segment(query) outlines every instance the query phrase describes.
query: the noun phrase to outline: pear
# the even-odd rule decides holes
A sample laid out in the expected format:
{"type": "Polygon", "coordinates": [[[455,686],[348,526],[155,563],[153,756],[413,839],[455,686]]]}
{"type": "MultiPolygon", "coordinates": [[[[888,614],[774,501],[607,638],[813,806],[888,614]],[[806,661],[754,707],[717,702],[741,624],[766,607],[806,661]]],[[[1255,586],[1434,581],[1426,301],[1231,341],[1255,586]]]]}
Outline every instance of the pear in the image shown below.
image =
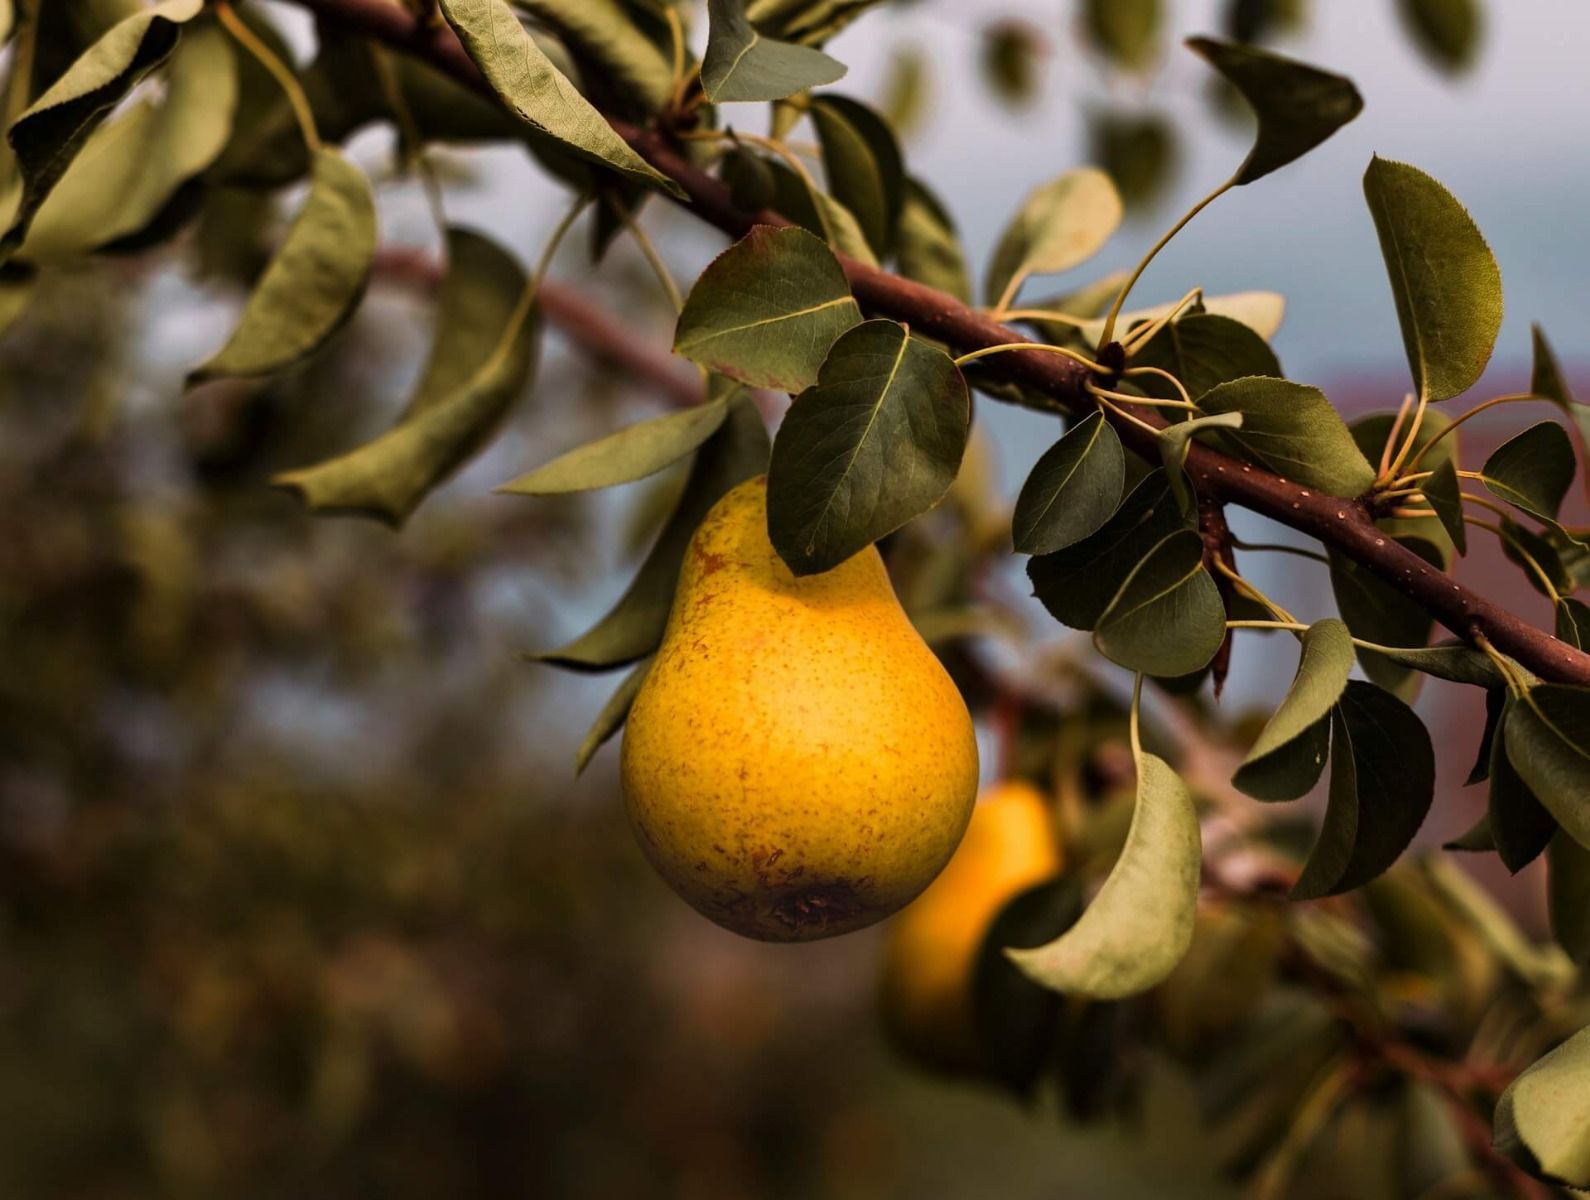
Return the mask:
{"type": "Polygon", "coordinates": [[[973,1014],[974,973],[983,942],[1000,910],[1017,894],[1058,874],[1063,865],[1048,802],[1036,788],[1022,781],[1007,781],[991,787],[976,805],[967,834],[947,867],[927,890],[888,926],[883,962],[881,1004],[885,1026],[900,1049],[923,1065],[953,1071],[977,1071],[982,1064],[973,1014]]]}
{"type": "Polygon", "coordinates": [[[760,476],[731,490],[707,514],[688,549],[664,638],[628,717],[622,748],[621,774],[628,815],[644,852],[672,889],[704,915],[736,933],[768,941],[804,941],[845,933],[879,921],[921,893],[950,859],[967,825],[976,796],[978,761],[973,724],[956,686],[906,618],[874,546],[825,573],[796,578],[775,552],[767,536],[766,479],[760,476]]]}

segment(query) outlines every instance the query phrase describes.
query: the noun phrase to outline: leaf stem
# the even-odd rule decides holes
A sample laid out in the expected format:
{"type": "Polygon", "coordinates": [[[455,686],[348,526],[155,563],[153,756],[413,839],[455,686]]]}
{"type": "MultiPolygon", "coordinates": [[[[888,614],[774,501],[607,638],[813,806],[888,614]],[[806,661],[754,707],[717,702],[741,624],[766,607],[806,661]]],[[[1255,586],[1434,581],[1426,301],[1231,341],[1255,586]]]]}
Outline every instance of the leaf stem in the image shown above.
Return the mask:
{"type": "Polygon", "coordinates": [[[1271,599],[1218,556],[1211,556],[1211,561],[1217,570],[1231,580],[1240,593],[1264,607],[1283,622],[1297,625],[1296,619],[1292,614],[1271,599]]]}
{"type": "Polygon", "coordinates": [[[1278,543],[1248,543],[1232,534],[1231,541],[1233,548],[1245,551],[1258,552],[1273,552],[1286,553],[1312,560],[1329,566],[1329,559],[1323,555],[1305,548],[1278,543]]]}
{"type": "Polygon", "coordinates": [[[1421,397],[1416,408],[1406,436],[1400,449],[1391,463],[1388,472],[1388,477],[1395,478],[1406,460],[1415,443],[1428,407],[1428,400],[1421,397]]]}
{"type": "Polygon", "coordinates": [[[1482,412],[1499,405],[1535,400],[1546,399],[1531,393],[1517,393],[1495,397],[1479,404],[1460,415],[1431,438],[1407,464],[1410,469],[1416,468],[1433,446],[1451,434],[1465,422],[1482,412]]]}
{"type": "Polygon", "coordinates": [[[1529,687],[1529,682],[1519,675],[1513,663],[1498,651],[1482,633],[1476,637],[1475,644],[1486,654],[1508,682],[1509,688],[1515,695],[1521,697],[1527,694],[1529,687]]]}
{"type": "Polygon", "coordinates": [[[1142,673],[1136,673],[1134,680],[1133,691],[1129,714],[1129,732],[1132,751],[1135,764],[1141,764],[1143,754],[1140,731],[1140,714],[1142,689],[1144,677],[1142,673]]]}
{"type": "Polygon", "coordinates": [[[629,206],[614,194],[608,201],[617,211],[626,229],[633,237],[676,313],[683,311],[684,299],[666,264],[663,260],[654,242],[646,232],[629,206]]]}
{"type": "Polygon", "coordinates": [[[1467,523],[1490,532],[1511,547],[1519,557],[1530,569],[1542,586],[1553,605],[1559,604],[1562,598],[1550,576],[1538,561],[1505,527],[1465,513],[1462,519],[1467,523]]]}
{"type": "Polygon", "coordinates": [[[1460,498],[1486,509],[1504,518],[1511,520],[1513,515],[1508,509],[1486,497],[1467,492],[1460,492],[1460,498]]]}
{"type": "Polygon", "coordinates": [[[1382,449],[1376,479],[1390,479],[1390,462],[1408,412],[1415,399],[1412,393],[1407,393],[1397,413],[1382,449]]]}
{"type": "Polygon", "coordinates": [[[1168,371],[1160,368],[1149,366],[1141,366],[1127,369],[1122,372],[1123,378],[1145,375],[1152,375],[1164,378],[1170,382],[1179,394],[1181,398],[1182,406],[1193,411],[1198,411],[1197,406],[1192,400],[1185,386],[1175,375],[1168,371]]]}
{"type": "Polygon", "coordinates": [[[447,223],[441,182],[425,149],[419,129],[386,49],[372,44],[370,52],[381,87],[391,109],[400,134],[400,160],[405,148],[420,178],[432,219],[444,244],[447,238],[447,223]]]}
{"type": "Polygon", "coordinates": [[[1010,321],[1022,320],[1037,321],[1045,321],[1063,324],[1081,329],[1091,323],[1090,319],[1080,317],[1057,310],[1039,309],[1016,309],[999,312],[991,308],[988,312],[989,317],[1010,321]]]}
{"type": "Polygon", "coordinates": [[[1087,390],[1103,408],[1124,420],[1144,430],[1156,438],[1160,435],[1161,430],[1132,414],[1111,401],[1105,393],[1093,388],[1087,390]]]}
{"type": "Polygon", "coordinates": [[[214,7],[220,22],[232,37],[273,76],[282,89],[298,123],[304,142],[312,154],[318,154],[323,146],[308,99],[294,73],[239,17],[228,0],[218,0],[214,7]]]}
{"type": "Polygon", "coordinates": [[[1122,340],[1122,346],[1129,357],[1138,351],[1164,328],[1178,317],[1185,307],[1202,296],[1202,287],[1195,287],[1173,305],[1171,309],[1160,317],[1128,333],[1122,340]]]}
{"type": "Polygon", "coordinates": [[[1198,412],[1197,406],[1190,401],[1137,396],[1092,386],[1090,380],[1088,390],[1096,396],[1122,403],[1152,407],[1172,408],[1198,412]]]}
{"type": "Polygon", "coordinates": [[[959,367],[965,364],[994,354],[1012,351],[1033,351],[1057,354],[1071,359],[1097,373],[1108,375],[1110,371],[1082,352],[1065,347],[1050,344],[1030,342],[1013,342],[988,346],[959,356],[954,359],[955,365],[959,367]]]}
{"type": "Polygon", "coordinates": [[[1115,326],[1128,295],[1148,266],[1164,246],[1206,207],[1235,185],[1236,179],[1235,174],[1196,203],[1152,246],[1135,268],[1117,295],[1107,316],[1099,343],[1101,347],[1108,344],[1113,338],[1115,326]]]}

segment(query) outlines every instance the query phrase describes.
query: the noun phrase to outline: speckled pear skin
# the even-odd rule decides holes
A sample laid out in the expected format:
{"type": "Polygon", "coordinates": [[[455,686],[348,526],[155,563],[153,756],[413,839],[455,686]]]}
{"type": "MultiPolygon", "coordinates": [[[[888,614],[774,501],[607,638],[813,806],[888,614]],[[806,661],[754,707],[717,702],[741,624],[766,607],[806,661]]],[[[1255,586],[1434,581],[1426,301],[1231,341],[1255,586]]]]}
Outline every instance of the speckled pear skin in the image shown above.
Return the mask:
{"type": "Polygon", "coordinates": [[[797,579],[779,559],[766,533],[766,477],[732,489],[707,515],[689,547],[664,639],[625,726],[621,771],[628,815],[646,856],[677,893],[708,918],[737,933],[766,941],[807,941],[860,929],[896,911],[925,889],[954,853],[970,818],[979,776],[973,724],[958,689],[904,615],[875,548],[869,547],[827,573],[797,579]]]}

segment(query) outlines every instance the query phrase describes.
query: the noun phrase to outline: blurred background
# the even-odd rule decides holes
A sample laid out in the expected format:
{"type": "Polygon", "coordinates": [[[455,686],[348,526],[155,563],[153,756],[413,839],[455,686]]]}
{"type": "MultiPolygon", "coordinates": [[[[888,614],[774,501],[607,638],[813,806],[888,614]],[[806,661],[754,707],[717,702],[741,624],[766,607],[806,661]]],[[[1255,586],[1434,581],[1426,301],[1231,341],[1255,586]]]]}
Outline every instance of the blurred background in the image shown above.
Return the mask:
{"type": "MultiPolygon", "coordinates": [[[[55,274],[0,343],[0,1196],[25,1198],[467,1196],[747,1198],[1234,1195],[1182,1145],[1111,1124],[1078,1131],[987,1086],[933,1079],[892,1056],[875,1019],[880,931],[800,947],[760,946],[721,931],[685,908],[645,866],[622,818],[612,744],[577,778],[573,753],[612,685],[522,660],[583,630],[625,587],[675,477],[580,500],[493,496],[492,486],[668,402],[670,316],[633,247],[623,243],[596,269],[571,245],[552,277],[602,304],[631,342],[652,352],[640,373],[593,349],[590,322],[551,311],[539,375],[497,443],[396,532],[364,521],[310,518],[267,477],[352,443],[387,422],[425,353],[434,234],[417,183],[394,171],[391,131],[372,127],[350,143],[380,185],[384,258],[368,303],[331,350],[286,384],[181,389],[181,376],[225,338],[250,268],[242,195],[214,207],[172,249],[127,255],[55,274]]],[[[1140,298],[1270,288],[1289,301],[1277,349],[1289,376],[1322,386],[1348,415],[1397,406],[1408,383],[1390,295],[1358,179],[1372,152],[1415,162],[1466,201],[1501,262],[1510,310],[1483,394],[1521,389],[1527,378],[1530,321],[1542,321],[1575,376],[1590,325],[1580,294],[1590,259],[1578,197],[1590,181],[1590,79],[1581,68],[1590,10],[1566,0],[1492,2],[1469,38],[1443,42],[1396,0],[1306,4],[1267,44],[1353,77],[1368,101],[1364,116],[1296,167],[1221,199],[1154,264],[1140,298]]],[[[1245,153],[1249,131],[1179,38],[1229,27],[1231,4],[1166,1],[1164,28],[1143,71],[1104,70],[1082,42],[1074,4],[920,1],[869,14],[829,47],[851,69],[842,89],[910,116],[907,156],[955,215],[976,273],[1027,190],[1084,160],[1112,167],[1132,205],[1129,224],[1085,274],[1123,268],[1245,153]]],[[[565,202],[517,152],[445,150],[450,213],[531,257],[565,202]]],[[[1429,687],[1419,702],[1448,768],[1424,840],[1452,838],[1483,809],[1482,789],[1461,788],[1484,705],[1466,689],[1429,687]]],[[[1055,429],[1046,417],[981,400],[983,480],[994,503],[1008,502],[1055,429]]],[[[1290,557],[1244,566],[1306,621],[1332,609],[1324,569],[1290,557]]],[[[1242,642],[1223,706],[1233,717],[1276,700],[1293,663],[1242,642]]],[[[655,204],[646,223],[683,281],[722,246],[713,233],[655,204]]],[[[1499,555],[1473,554],[1458,573],[1544,624],[1550,608],[1499,555]]],[[[1542,929],[1539,864],[1513,881],[1485,876],[1528,931],[1542,929]]],[[[1073,636],[1018,599],[1013,608],[1044,652],[1064,653],[1073,636]]],[[[259,4],[307,61],[316,37],[299,9],[259,4]]],[[[1472,455],[1516,429],[1506,412],[1467,440],[1472,455]]],[[[1286,537],[1254,520],[1237,529],[1256,542],[1286,537]]],[[[1014,559],[1004,591],[1026,594],[1014,559]]]]}

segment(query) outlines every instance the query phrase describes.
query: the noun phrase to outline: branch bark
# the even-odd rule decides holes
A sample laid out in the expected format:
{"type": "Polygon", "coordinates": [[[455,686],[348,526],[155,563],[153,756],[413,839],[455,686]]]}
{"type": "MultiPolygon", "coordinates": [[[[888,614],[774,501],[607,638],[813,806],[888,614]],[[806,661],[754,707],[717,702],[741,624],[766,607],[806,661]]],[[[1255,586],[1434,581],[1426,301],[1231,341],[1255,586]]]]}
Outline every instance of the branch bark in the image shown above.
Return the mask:
{"type": "MultiPolygon", "coordinates": [[[[1462,585],[1377,529],[1366,503],[1319,495],[1255,466],[1249,466],[1195,442],[1185,463],[1199,495],[1218,503],[1234,503],[1300,531],[1356,561],[1410,597],[1454,634],[1471,642],[1481,635],[1543,679],[1590,686],[1590,657],[1462,585]]],[[[1029,339],[942,292],[839,255],[854,294],[863,308],[913,326],[962,352],[1029,339]]],[[[446,24],[427,25],[388,0],[291,0],[329,23],[386,42],[489,96],[495,95],[446,24]]],[[[678,153],[663,133],[609,117],[610,124],[639,154],[678,183],[687,195],[684,206],[731,236],[739,237],[756,224],[788,225],[788,220],[773,212],[749,213],[736,208],[725,185],[678,153]]],[[[1083,390],[1084,368],[1058,355],[1015,351],[989,358],[984,365],[1000,377],[1032,387],[1075,412],[1094,407],[1083,390]]],[[[1153,433],[1130,422],[1115,421],[1123,443],[1153,462],[1159,457],[1153,433]]]]}

